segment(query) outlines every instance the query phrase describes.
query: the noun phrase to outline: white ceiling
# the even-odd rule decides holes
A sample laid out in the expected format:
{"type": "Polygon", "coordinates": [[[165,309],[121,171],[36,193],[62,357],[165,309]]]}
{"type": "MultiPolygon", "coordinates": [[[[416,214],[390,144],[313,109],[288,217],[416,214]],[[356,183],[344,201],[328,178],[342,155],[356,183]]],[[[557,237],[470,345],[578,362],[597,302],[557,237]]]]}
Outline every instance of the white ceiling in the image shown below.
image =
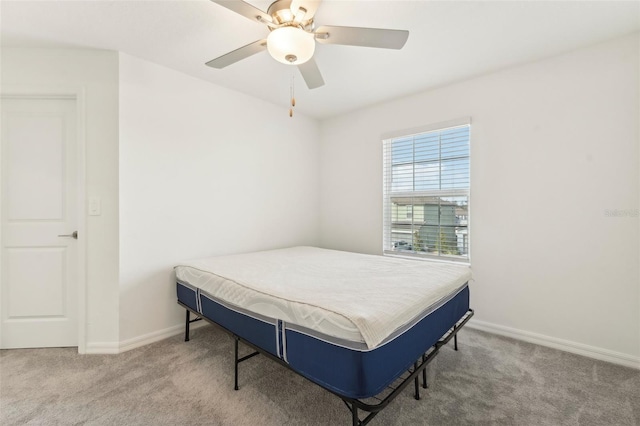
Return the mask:
{"type": "MultiPolygon", "coordinates": [[[[481,74],[560,53],[640,30],[640,1],[388,1],[366,0],[352,1],[324,0],[315,16],[316,25],[358,26],[410,30],[409,40],[401,51],[317,44],[315,57],[326,84],[318,89],[308,90],[296,68],[277,62],[263,52],[221,70],[205,67],[204,62],[268,35],[266,28],[207,0],[133,1],[94,0],[90,1],[0,1],[2,47],[77,47],[107,49],[120,51],[265,100],[282,106],[286,114],[291,76],[295,75],[296,110],[313,117],[323,118],[481,74]]],[[[254,5],[266,11],[270,1],[250,1],[254,5]]]]}

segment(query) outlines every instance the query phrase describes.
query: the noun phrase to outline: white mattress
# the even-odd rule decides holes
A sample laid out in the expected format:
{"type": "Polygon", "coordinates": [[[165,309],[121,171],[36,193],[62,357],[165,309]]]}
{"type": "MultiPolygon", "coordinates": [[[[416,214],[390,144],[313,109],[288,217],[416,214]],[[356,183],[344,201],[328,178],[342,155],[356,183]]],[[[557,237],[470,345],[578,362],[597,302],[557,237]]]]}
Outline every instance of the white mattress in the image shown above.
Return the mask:
{"type": "Polygon", "coordinates": [[[374,348],[397,329],[410,322],[426,309],[459,290],[471,277],[470,267],[463,265],[360,254],[310,247],[291,248],[194,260],[180,263],[175,269],[177,279],[199,288],[213,297],[254,312],[312,329],[328,335],[353,341],[365,342],[368,348],[374,348]]]}

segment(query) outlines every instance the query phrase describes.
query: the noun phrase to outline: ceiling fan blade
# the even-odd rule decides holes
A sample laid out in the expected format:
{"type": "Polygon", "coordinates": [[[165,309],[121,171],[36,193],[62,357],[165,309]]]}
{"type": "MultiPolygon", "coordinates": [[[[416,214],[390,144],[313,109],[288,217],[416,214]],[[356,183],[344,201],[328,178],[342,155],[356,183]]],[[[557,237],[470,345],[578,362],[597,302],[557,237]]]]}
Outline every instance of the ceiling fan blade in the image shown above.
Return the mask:
{"type": "Polygon", "coordinates": [[[304,63],[297,66],[301,73],[305,81],[308,88],[313,89],[323,86],[325,84],[319,69],[314,59],[312,58],[304,63]]]}
{"type": "Polygon", "coordinates": [[[380,48],[397,49],[401,49],[405,44],[409,35],[409,31],[403,30],[380,29],[372,28],[351,27],[329,26],[321,26],[315,32],[317,41],[321,43],[359,46],[380,48]]]}
{"type": "Polygon", "coordinates": [[[240,0],[210,0],[216,3],[247,18],[259,23],[272,22],[272,17],[266,13],[250,4],[240,0]]]}
{"type": "Polygon", "coordinates": [[[300,9],[304,9],[305,10],[303,18],[305,20],[311,19],[315,14],[318,7],[322,0],[292,0],[290,8],[295,17],[300,9]]]}
{"type": "Polygon", "coordinates": [[[244,46],[207,62],[206,65],[215,68],[220,69],[267,49],[267,40],[263,39],[244,46]]]}

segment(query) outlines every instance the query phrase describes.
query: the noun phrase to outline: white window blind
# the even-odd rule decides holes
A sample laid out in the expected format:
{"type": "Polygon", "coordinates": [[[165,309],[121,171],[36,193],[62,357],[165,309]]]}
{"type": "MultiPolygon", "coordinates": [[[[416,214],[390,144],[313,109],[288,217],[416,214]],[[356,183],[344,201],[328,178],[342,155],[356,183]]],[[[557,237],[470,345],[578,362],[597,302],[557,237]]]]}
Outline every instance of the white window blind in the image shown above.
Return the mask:
{"type": "Polygon", "coordinates": [[[469,261],[468,225],[469,219],[470,123],[466,120],[465,124],[446,123],[439,128],[432,126],[426,131],[391,137],[383,141],[384,194],[383,231],[384,252],[413,256],[445,258],[451,260],[469,261]]]}

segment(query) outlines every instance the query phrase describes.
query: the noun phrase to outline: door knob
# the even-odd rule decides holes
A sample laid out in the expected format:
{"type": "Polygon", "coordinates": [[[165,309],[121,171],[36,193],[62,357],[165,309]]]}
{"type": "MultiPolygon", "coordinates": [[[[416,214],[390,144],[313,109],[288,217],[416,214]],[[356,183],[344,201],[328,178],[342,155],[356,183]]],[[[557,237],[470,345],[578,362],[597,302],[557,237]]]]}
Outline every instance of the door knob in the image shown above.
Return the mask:
{"type": "Polygon", "coordinates": [[[75,231],[74,232],[70,234],[58,235],[58,237],[67,237],[71,238],[78,239],[78,233],[79,232],[75,231]]]}

